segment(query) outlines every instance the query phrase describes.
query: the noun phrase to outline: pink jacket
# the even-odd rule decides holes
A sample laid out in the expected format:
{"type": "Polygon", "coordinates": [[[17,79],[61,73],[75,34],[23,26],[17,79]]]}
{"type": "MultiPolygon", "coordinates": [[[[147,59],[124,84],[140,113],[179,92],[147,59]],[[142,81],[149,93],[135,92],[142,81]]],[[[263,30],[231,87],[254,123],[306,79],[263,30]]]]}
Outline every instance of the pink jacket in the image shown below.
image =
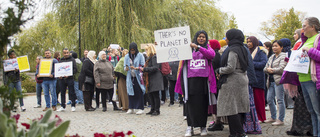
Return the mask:
{"type": "Polygon", "coordinates": [[[316,69],[316,76],[318,80],[316,83],[317,90],[319,90],[320,88],[320,38],[317,46],[317,48],[310,48],[309,52],[308,53],[309,57],[315,61],[316,69]]]}

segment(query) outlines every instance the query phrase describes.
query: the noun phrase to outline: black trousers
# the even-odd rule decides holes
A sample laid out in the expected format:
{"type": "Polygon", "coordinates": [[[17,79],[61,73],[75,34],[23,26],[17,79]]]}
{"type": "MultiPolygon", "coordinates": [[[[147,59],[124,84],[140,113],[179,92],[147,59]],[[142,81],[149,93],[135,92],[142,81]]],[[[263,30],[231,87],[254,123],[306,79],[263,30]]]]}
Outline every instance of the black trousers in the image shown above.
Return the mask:
{"type": "Polygon", "coordinates": [[[165,103],[166,97],[166,91],[168,88],[168,81],[166,76],[163,76],[163,78],[164,90],[161,90],[161,101],[164,101],[165,103]]]}
{"type": "Polygon", "coordinates": [[[102,89],[98,90],[98,88],[96,88],[95,101],[96,99],[96,107],[99,107],[100,103],[100,94],[102,89]]]}
{"type": "Polygon", "coordinates": [[[229,128],[230,135],[234,135],[234,136],[243,134],[245,133],[243,129],[243,126],[245,114],[243,113],[238,114],[229,116],[227,116],[228,120],[229,128]]]}
{"type": "Polygon", "coordinates": [[[170,104],[174,104],[174,100],[175,94],[174,90],[175,90],[176,81],[170,80],[169,81],[169,88],[170,100],[170,104]]]}
{"type": "Polygon", "coordinates": [[[74,107],[75,107],[76,93],[75,95],[74,84],[74,79],[72,78],[68,78],[70,79],[59,79],[61,94],[61,105],[64,109],[66,106],[66,90],[68,86],[69,101],[70,99],[72,102],[71,106],[74,107]]]}
{"type": "Polygon", "coordinates": [[[87,110],[91,108],[92,108],[92,99],[94,95],[94,91],[93,90],[91,91],[83,91],[84,104],[85,110],[87,110]]]}
{"type": "MultiPolygon", "coordinates": [[[[96,92],[97,92],[96,95],[96,100],[99,100],[98,95],[97,97],[98,92],[101,93],[101,97],[102,107],[106,108],[107,107],[106,102],[107,98],[111,101],[114,102],[111,100],[110,99],[110,98],[107,97],[111,96],[109,95],[112,94],[113,94],[113,88],[111,89],[98,89],[97,87],[96,92]]],[[[99,105],[97,102],[97,107],[99,105]]]]}
{"type": "Polygon", "coordinates": [[[57,79],[56,86],[56,90],[57,100],[59,100],[59,95],[61,91],[60,88],[60,79],[57,79]]]}
{"type": "Polygon", "coordinates": [[[159,91],[152,91],[154,92],[150,92],[148,93],[151,105],[151,111],[155,111],[160,112],[160,102],[159,91]]]}

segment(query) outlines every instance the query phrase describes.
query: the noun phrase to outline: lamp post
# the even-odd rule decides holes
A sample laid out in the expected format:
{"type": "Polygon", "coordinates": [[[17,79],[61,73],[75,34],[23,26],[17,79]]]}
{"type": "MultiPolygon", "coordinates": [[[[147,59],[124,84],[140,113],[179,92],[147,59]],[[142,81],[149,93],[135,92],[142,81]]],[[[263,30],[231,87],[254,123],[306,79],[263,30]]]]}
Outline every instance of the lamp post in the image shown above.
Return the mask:
{"type": "Polygon", "coordinates": [[[80,32],[81,27],[80,26],[81,26],[80,21],[80,0],[79,1],[79,22],[78,20],[79,23],[79,58],[81,58],[81,30],[80,32]]]}

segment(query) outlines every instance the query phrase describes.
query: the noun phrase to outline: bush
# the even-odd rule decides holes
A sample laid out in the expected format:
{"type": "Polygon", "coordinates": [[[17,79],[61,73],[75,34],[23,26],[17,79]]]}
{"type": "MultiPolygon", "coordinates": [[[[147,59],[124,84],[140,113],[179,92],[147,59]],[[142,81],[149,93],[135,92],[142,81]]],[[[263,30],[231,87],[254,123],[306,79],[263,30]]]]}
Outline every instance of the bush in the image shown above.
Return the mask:
{"type": "Polygon", "coordinates": [[[36,82],[30,79],[25,79],[27,80],[22,81],[21,85],[22,87],[22,89],[26,90],[27,93],[31,93],[36,92],[36,82]]]}

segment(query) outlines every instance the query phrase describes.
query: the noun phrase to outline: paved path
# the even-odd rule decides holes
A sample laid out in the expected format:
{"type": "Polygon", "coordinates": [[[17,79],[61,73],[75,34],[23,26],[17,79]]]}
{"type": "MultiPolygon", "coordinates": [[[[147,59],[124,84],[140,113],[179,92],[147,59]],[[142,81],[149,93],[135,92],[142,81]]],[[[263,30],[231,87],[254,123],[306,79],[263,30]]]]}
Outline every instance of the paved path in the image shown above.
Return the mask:
{"type": "MultiPolygon", "coordinates": [[[[77,105],[76,108],[77,108],[76,112],[71,112],[71,107],[68,105],[65,112],[53,112],[60,116],[64,120],[71,120],[71,123],[66,134],[73,135],[77,133],[82,136],[88,137],[92,137],[94,133],[98,132],[103,133],[111,133],[114,131],[122,131],[126,132],[130,130],[138,137],[183,137],[187,126],[187,124],[182,115],[182,107],[180,107],[176,104],[168,108],[167,103],[161,107],[161,115],[153,117],[145,115],[126,114],[125,112],[119,112],[113,111],[112,105],[108,105],[107,112],[102,112],[101,108],[93,112],[86,112],[83,105],[77,105]]],[[[263,134],[259,135],[247,135],[253,137],[278,137],[287,136],[286,131],[290,129],[292,120],[292,115],[293,111],[286,109],[285,126],[272,126],[269,124],[262,123],[262,129],[263,134]]],[[[43,108],[33,108],[36,104],[36,98],[34,95],[30,95],[24,98],[25,107],[27,108],[26,112],[20,112],[20,109],[16,112],[21,114],[20,122],[28,122],[32,119],[40,117],[40,115],[45,114],[42,111],[43,108]]],[[[223,131],[207,132],[210,134],[207,136],[224,137],[228,137],[229,133],[228,127],[226,124],[223,131]]],[[[200,136],[200,132],[199,129],[195,129],[196,136],[200,136]]],[[[45,102],[42,95],[42,103],[44,107],[45,102]]],[[[270,117],[270,113],[271,112],[267,111],[267,117],[270,117]]],[[[145,111],[146,112],[150,111],[148,107],[145,111]]],[[[212,117],[208,117],[208,121],[210,121],[212,117]]]]}

